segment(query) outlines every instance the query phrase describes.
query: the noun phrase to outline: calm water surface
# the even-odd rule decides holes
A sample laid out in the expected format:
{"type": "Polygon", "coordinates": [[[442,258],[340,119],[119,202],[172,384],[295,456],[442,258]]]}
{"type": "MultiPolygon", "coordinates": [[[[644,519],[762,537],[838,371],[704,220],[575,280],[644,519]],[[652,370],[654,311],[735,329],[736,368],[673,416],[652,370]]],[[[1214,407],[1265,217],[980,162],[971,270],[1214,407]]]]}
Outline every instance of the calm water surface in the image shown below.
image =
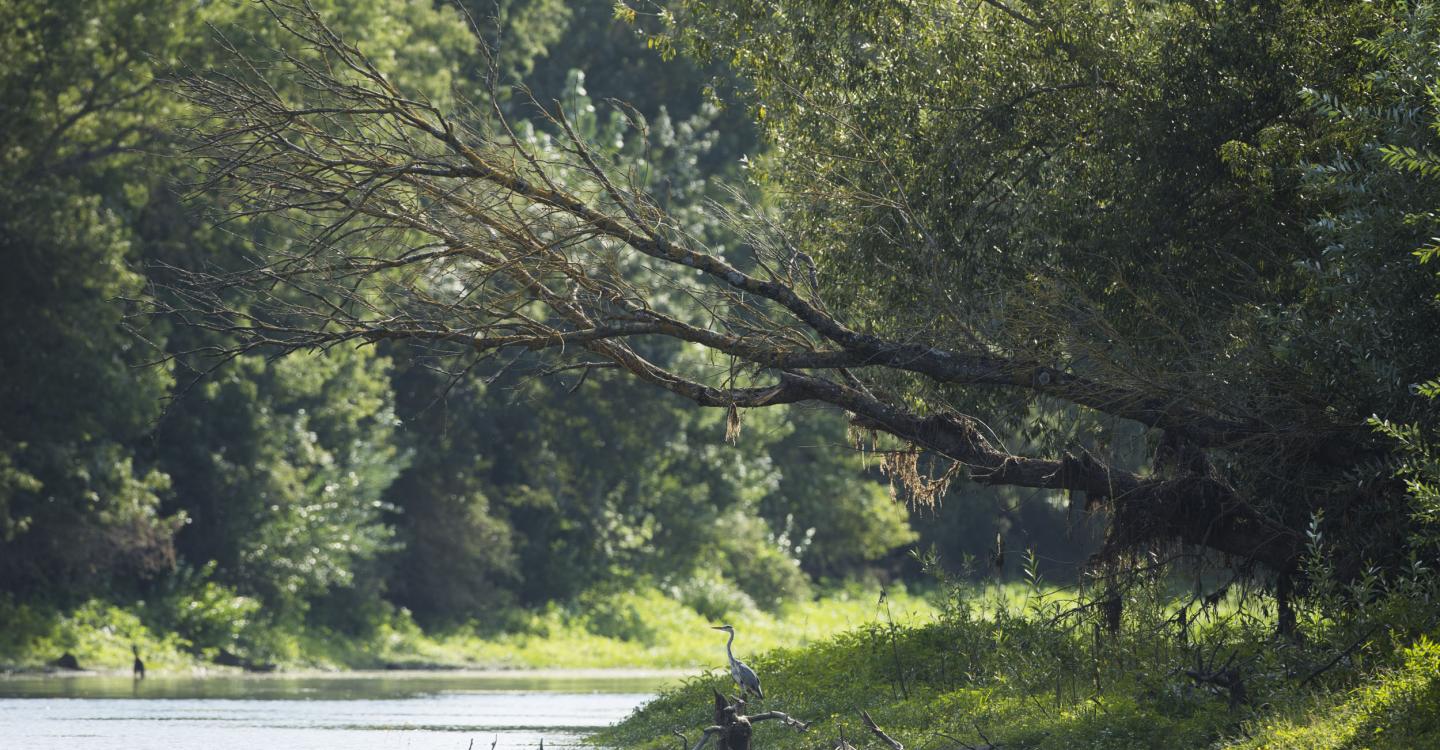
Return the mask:
{"type": "Polygon", "coordinates": [[[89,676],[21,676],[0,678],[0,750],[337,750],[465,750],[473,739],[475,750],[534,750],[540,745],[557,750],[579,746],[584,735],[619,720],[651,697],[666,679],[658,676],[570,675],[511,673],[398,673],[388,672],[314,676],[178,677],[155,676],[138,683],[127,677],[89,676]]]}

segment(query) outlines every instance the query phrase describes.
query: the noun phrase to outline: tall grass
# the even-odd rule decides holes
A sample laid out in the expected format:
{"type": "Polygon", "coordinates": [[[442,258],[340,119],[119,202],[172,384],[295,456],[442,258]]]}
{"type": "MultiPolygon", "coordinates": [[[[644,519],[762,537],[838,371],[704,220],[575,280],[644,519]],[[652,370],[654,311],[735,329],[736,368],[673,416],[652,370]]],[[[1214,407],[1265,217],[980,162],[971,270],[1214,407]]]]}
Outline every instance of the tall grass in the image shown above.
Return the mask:
{"type": "MultiPolygon", "coordinates": [[[[814,724],[806,734],[770,722],[756,726],[755,747],[767,750],[802,750],[834,746],[842,737],[859,748],[880,747],[860,723],[859,712],[866,709],[885,730],[911,748],[953,748],[994,744],[1007,750],[1182,748],[1440,748],[1440,651],[1422,631],[1406,627],[1349,649],[1381,622],[1401,626],[1403,618],[1389,610],[1403,608],[1425,628],[1414,592],[1402,587],[1359,608],[1307,613],[1311,636],[1299,641],[1276,636],[1274,601],[1258,591],[1242,597],[1238,586],[1208,600],[1179,597],[1162,579],[1126,591],[1118,630],[1111,632],[1104,605],[1111,593],[1046,589],[1037,579],[1031,585],[951,590],[933,619],[895,628],[878,621],[805,648],[780,649],[750,660],[766,686],[766,698],[750,711],[779,710],[814,724]]],[[[594,739],[597,744],[631,750],[673,748],[677,728],[693,739],[711,720],[712,690],[734,693],[727,674],[712,670],[697,674],[594,739]]]]}

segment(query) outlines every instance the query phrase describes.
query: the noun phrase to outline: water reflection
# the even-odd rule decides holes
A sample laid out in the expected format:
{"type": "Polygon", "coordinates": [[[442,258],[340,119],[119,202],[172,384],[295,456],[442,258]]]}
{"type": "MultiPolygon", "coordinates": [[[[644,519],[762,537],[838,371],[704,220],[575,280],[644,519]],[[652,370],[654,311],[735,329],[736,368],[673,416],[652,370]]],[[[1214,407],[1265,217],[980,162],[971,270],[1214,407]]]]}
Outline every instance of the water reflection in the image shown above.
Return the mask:
{"type": "Polygon", "coordinates": [[[654,676],[437,673],[373,673],[367,674],[182,678],[153,677],[139,684],[122,677],[14,677],[0,680],[0,746],[44,750],[199,748],[206,750],[273,750],[398,748],[464,750],[472,740],[478,749],[535,750],[543,737],[546,748],[576,747],[590,731],[617,721],[650,697],[665,678],[654,676]]]}

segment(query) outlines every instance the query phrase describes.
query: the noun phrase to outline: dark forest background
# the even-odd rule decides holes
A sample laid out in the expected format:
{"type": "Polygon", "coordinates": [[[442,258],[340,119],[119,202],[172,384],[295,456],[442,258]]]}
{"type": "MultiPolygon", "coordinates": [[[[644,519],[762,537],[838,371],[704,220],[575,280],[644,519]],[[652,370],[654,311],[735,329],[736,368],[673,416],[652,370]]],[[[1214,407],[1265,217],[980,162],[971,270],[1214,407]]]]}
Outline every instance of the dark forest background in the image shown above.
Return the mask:
{"type": "MultiPolygon", "coordinates": [[[[458,371],[453,362],[407,347],[347,348],[275,360],[256,353],[217,362],[224,335],[145,319],[138,301],[159,292],[174,267],[225,268],[241,261],[249,242],[276,245],[295,241],[293,228],[274,221],[215,220],[229,208],[218,198],[185,190],[193,168],[173,133],[191,114],[162,82],[177,71],[210,69],[228,45],[259,52],[280,43],[279,31],[259,6],[144,0],[7,2],[0,44],[0,320],[0,610],[25,604],[63,609],[95,597],[123,605],[148,600],[151,623],[200,642],[219,637],[235,600],[260,604],[250,616],[270,627],[318,626],[361,635],[404,607],[424,626],[504,628],[518,611],[616,586],[651,585],[689,599],[773,607],[849,579],[920,580],[919,557],[938,558],[953,571],[991,574],[997,548],[1044,550],[1039,562],[1052,574],[1069,575],[1085,559],[1093,532],[1059,494],[958,485],[933,508],[897,502],[878,466],[866,463],[838,411],[797,407],[748,415],[743,441],[727,444],[722,410],[697,410],[645,384],[599,372],[550,371],[535,356],[506,354],[458,371]]],[[[744,170],[766,151],[747,111],[720,108],[714,92],[742,85],[721,65],[706,67],[658,49],[607,1],[511,0],[435,6],[392,0],[321,3],[333,22],[378,58],[394,58],[405,83],[444,102],[497,102],[517,122],[533,117],[533,102],[563,102],[589,138],[614,144],[615,157],[650,170],[657,192],[715,244],[730,231],[703,211],[703,199],[748,182],[744,170]],[[634,143],[602,102],[626,101],[650,123],[650,143],[634,143]],[[469,28],[472,21],[499,53],[488,57],[469,28]],[[502,86],[492,92],[483,81],[496,70],[502,86]]],[[[674,346],[653,355],[668,361],[698,354],[674,346]]]]}

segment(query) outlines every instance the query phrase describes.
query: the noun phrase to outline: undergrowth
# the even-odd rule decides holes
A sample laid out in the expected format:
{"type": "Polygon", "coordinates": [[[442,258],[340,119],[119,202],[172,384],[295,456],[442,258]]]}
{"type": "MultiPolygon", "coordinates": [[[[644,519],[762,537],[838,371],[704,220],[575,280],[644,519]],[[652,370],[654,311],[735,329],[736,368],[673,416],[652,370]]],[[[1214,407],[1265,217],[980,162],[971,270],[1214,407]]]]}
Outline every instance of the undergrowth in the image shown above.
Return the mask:
{"type": "MultiPolygon", "coordinates": [[[[189,619],[143,604],[121,607],[94,600],[67,611],[0,600],[0,669],[40,668],[65,653],[72,653],[83,667],[100,670],[129,670],[132,644],[137,645],[151,670],[182,670],[207,666],[221,647],[289,669],[369,669],[404,667],[535,668],[568,669],[607,668],[689,670],[723,662],[724,636],[708,627],[716,622],[655,588],[642,588],[583,597],[573,604],[511,615],[507,632],[492,633],[470,626],[426,633],[402,610],[393,611],[361,636],[299,625],[246,623],[244,604],[226,603],[223,597],[178,604],[189,619]],[[167,627],[178,621],[189,624],[178,632],[167,627]],[[222,630],[210,620],[230,624],[222,630]]],[[[817,599],[783,604],[776,611],[736,610],[721,617],[733,620],[743,635],[737,646],[750,652],[817,642],[876,620],[877,592],[860,586],[833,590],[817,599]]],[[[892,593],[894,617],[900,622],[916,622],[934,616],[927,600],[898,591],[892,593]]]]}
{"type": "MultiPolygon", "coordinates": [[[[859,711],[867,710],[884,730],[913,750],[994,746],[1007,750],[1179,748],[1440,748],[1440,646],[1435,645],[1435,581],[1423,565],[1407,577],[1348,583],[1340,601],[1328,601],[1323,576],[1303,601],[1300,636],[1277,636],[1275,600],[1239,580],[1210,583],[1197,592],[1177,594],[1174,579],[1154,579],[1126,587],[1123,598],[1108,589],[1050,590],[1037,578],[1028,585],[987,591],[953,586],[931,621],[893,628],[879,620],[810,647],[780,649],[751,658],[768,696],[747,709],[752,714],[775,709],[813,724],[804,734],[770,721],[756,726],[754,747],[763,750],[812,750],[845,740],[861,750],[885,750],[861,723],[859,711]]],[[[728,673],[717,666],[668,691],[593,740],[599,745],[635,750],[675,748],[677,729],[693,743],[712,719],[712,691],[735,692],[728,673]]]]}

